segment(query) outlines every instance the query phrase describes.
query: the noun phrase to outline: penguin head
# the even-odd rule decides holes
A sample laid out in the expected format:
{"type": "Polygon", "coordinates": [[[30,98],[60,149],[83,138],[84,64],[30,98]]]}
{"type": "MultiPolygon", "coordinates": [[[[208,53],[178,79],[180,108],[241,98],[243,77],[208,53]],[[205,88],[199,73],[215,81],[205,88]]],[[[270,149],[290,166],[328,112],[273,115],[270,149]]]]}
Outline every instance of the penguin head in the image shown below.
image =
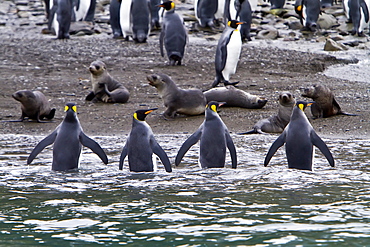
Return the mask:
{"type": "Polygon", "coordinates": [[[174,9],[175,7],[175,3],[172,1],[166,1],[161,4],[157,6],[159,7],[163,7],[164,9],[168,11],[174,9]]]}
{"type": "Polygon", "coordinates": [[[298,101],[297,100],[296,105],[300,110],[304,111],[306,108],[306,107],[310,106],[315,102],[313,102],[298,101]]]}
{"type": "Polygon", "coordinates": [[[211,110],[212,110],[212,111],[217,113],[217,112],[219,108],[220,107],[225,104],[227,103],[225,102],[220,102],[214,101],[210,101],[206,106],[206,110],[207,108],[211,110]]]}
{"type": "Polygon", "coordinates": [[[92,62],[89,67],[89,70],[91,74],[95,75],[99,75],[103,73],[106,69],[106,67],[105,63],[99,60],[92,62]]]}
{"type": "Polygon", "coordinates": [[[70,120],[75,120],[77,116],[76,117],[77,112],[77,108],[75,103],[67,103],[65,106],[64,111],[65,109],[66,115],[65,120],[69,121],[70,120]]]}
{"type": "Polygon", "coordinates": [[[134,113],[133,117],[135,117],[133,118],[139,121],[145,121],[146,116],[153,111],[159,109],[157,108],[152,108],[154,109],[142,110],[138,110],[134,113]]]}
{"type": "Polygon", "coordinates": [[[246,23],[244,22],[243,22],[235,20],[231,20],[229,21],[228,22],[228,26],[234,29],[235,29],[239,26],[238,25],[246,23]]]}

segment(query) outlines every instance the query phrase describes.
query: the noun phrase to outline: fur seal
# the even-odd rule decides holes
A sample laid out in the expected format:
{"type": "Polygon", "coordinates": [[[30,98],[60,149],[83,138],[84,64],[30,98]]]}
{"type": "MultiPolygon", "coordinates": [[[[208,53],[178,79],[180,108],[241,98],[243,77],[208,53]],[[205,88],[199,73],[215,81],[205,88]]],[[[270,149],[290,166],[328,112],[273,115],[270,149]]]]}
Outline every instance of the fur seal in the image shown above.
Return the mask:
{"type": "Polygon", "coordinates": [[[272,157],[278,149],[285,143],[287,160],[288,160],[288,167],[303,170],[312,170],[313,156],[313,145],[319,148],[326,158],[331,166],[334,167],[334,160],[332,155],[326,144],[323,141],[316,133],[304,113],[304,109],[312,103],[302,102],[304,101],[298,101],[292,113],[290,122],[279,137],[275,141],[271,146],[265,158],[264,166],[267,166],[272,157]]]}
{"type": "Polygon", "coordinates": [[[279,96],[279,107],[278,114],[265,119],[260,120],[254,125],[253,130],[243,133],[239,134],[256,134],[261,133],[259,134],[272,133],[279,133],[283,132],[288,123],[289,123],[293,108],[295,104],[295,99],[294,95],[289,92],[282,92],[279,96]]]}
{"type": "Polygon", "coordinates": [[[128,155],[128,158],[130,171],[137,172],[150,172],[155,171],[156,167],[154,167],[152,158],[154,153],[160,158],[167,172],[172,172],[171,164],[166,153],[156,141],[151,128],[146,122],[145,119],[148,114],[157,109],[158,108],[143,110],[137,110],[133,115],[133,119],[132,128],[128,138],[124,147],[121,154],[119,164],[119,169],[122,170],[125,157],[128,155]]]}
{"type": "Polygon", "coordinates": [[[260,109],[266,105],[267,101],[266,99],[258,97],[258,96],[250,94],[242,90],[238,89],[233,86],[229,85],[230,86],[213,88],[209,90],[204,92],[207,102],[214,101],[222,102],[226,102],[225,106],[238,107],[253,109],[260,109]]]}
{"type": "Polygon", "coordinates": [[[20,90],[11,95],[13,98],[18,101],[22,104],[21,106],[22,114],[19,120],[14,120],[22,122],[26,118],[32,119],[38,122],[43,122],[42,119],[46,118],[50,120],[54,117],[56,109],[54,108],[52,109],[49,102],[43,93],[39,91],[20,90]]]}
{"type": "Polygon", "coordinates": [[[179,165],[184,155],[189,149],[192,146],[200,140],[200,149],[199,160],[202,168],[222,168],[225,166],[226,148],[229,149],[232,162],[232,168],[237,168],[237,156],[234,144],[226,126],[220,117],[217,112],[218,108],[224,104],[224,102],[220,102],[210,101],[206,107],[205,115],[205,119],[197,131],[192,134],[183,144],[179,150],[175,160],[175,166],[179,165]]]}
{"type": "Polygon", "coordinates": [[[323,85],[315,85],[304,89],[302,95],[304,97],[310,98],[314,100],[314,104],[311,107],[311,111],[313,118],[325,118],[336,115],[340,115],[357,116],[356,114],[352,114],[348,113],[342,111],[341,108],[337,102],[334,95],[331,90],[327,87],[323,85]]]}
{"type": "Polygon", "coordinates": [[[107,103],[126,103],[129,98],[129,91],[122,84],[111,77],[107,70],[104,62],[98,60],[91,63],[89,69],[91,75],[91,79],[93,91],[85,97],[87,101],[101,101],[107,103]]]}
{"type": "Polygon", "coordinates": [[[163,115],[166,118],[175,118],[176,114],[195,115],[199,115],[204,113],[206,103],[206,99],[202,91],[198,89],[182,89],[177,87],[170,77],[162,73],[158,73],[147,76],[148,84],[157,88],[159,94],[163,100],[164,104],[167,108],[163,115]]]}
{"type": "Polygon", "coordinates": [[[27,160],[27,164],[30,164],[37,155],[46,147],[54,143],[53,150],[53,155],[52,170],[59,171],[64,171],[77,168],[79,163],[79,159],[81,152],[82,145],[86,146],[99,156],[102,161],[106,164],[108,163],[107,157],[100,145],[86,135],[83,131],[76,113],[77,109],[75,103],[67,103],[65,107],[66,115],[62,122],[53,132],[38,143],[29,156],[27,160]]]}

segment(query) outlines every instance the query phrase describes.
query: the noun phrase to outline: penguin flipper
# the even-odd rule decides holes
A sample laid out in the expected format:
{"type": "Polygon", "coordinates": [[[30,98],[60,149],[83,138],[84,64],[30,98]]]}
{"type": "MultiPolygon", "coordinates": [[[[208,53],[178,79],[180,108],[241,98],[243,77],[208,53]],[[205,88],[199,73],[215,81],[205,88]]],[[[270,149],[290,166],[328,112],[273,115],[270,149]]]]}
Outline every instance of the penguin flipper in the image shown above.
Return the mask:
{"type": "Polygon", "coordinates": [[[265,158],[264,165],[265,166],[267,166],[270,161],[272,157],[279,148],[284,145],[284,144],[286,140],[286,135],[284,131],[275,141],[271,146],[265,158]]]}
{"type": "Polygon", "coordinates": [[[123,169],[123,165],[125,157],[127,156],[128,150],[127,145],[127,141],[125,145],[126,146],[124,146],[120,157],[119,166],[119,170],[122,170],[123,169]]]}
{"type": "Polygon", "coordinates": [[[167,155],[160,145],[155,141],[151,143],[152,149],[153,151],[160,159],[165,168],[166,172],[172,172],[171,164],[170,163],[169,159],[167,155]]]}
{"type": "Polygon", "coordinates": [[[198,130],[191,135],[183,144],[178,152],[178,153],[175,160],[175,164],[177,167],[180,163],[182,159],[185,154],[189,149],[192,146],[199,141],[200,138],[202,133],[202,125],[198,130]]]}
{"type": "Polygon", "coordinates": [[[98,155],[101,160],[102,160],[104,164],[106,164],[108,163],[108,159],[104,151],[99,144],[90,138],[82,132],[81,132],[79,136],[79,141],[80,139],[81,144],[91,149],[94,153],[98,155]]]}
{"type": "Polygon", "coordinates": [[[53,131],[53,132],[38,143],[29,156],[27,160],[27,164],[30,164],[37,155],[47,146],[51,145],[55,141],[57,134],[57,130],[53,131]]]}
{"type": "Polygon", "coordinates": [[[328,161],[331,167],[334,167],[335,165],[334,159],[330,151],[324,141],[313,131],[311,133],[311,142],[312,142],[314,146],[318,147],[319,149],[324,155],[328,161]]]}
{"type": "Polygon", "coordinates": [[[236,149],[232,139],[229,133],[227,131],[225,134],[227,147],[229,150],[232,162],[232,167],[233,169],[237,168],[237,158],[236,149]]]}
{"type": "Polygon", "coordinates": [[[160,52],[162,57],[164,57],[164,50],[163,48],[164,44],[164,40],[166,28],[165,24],[164,26],[163,24],[159,39],[160,43],[160,52]]]}
{"type": "Polygon", "coordinates": [[[369,12],[368,7],[365,1],[363,0],[360,1],[360,6],[362,9],[364,14],[365,22],[367,23],[369,20],[369,12]]]}

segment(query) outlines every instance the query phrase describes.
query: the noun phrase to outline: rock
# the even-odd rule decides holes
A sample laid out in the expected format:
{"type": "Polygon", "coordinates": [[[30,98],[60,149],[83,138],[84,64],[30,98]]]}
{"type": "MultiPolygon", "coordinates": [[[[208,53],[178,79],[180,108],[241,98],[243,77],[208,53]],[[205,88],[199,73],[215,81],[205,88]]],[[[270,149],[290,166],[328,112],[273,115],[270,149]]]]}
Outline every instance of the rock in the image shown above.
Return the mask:
{"type": "Polygon", "coordinates": [[[10,3],[5,1],[4,2],[0,2],[0,15],[5,15],[9,12],[10,8],[10,3]]]}
{"type": "Polygon", "coordinates": [[[337,26],[339,25],[336,18],[332,15],[324,13],[322,13],[319,17],[317,23],[321,29],[329,29],[335,26],[337,26]]]}
{"type": "Polygon", "coordinates": [[[329,38],[326,41],[324,48],[324,51],[341,51],[348,50],[348,48],[346,46],[336,42],[333,40],[329,38]]]}
{"type": "Polygon", "coordinates": [[[19,18],[28,18],[30,15],[28,12],[24,11],[19,11],[17,14],[19,18]]]}

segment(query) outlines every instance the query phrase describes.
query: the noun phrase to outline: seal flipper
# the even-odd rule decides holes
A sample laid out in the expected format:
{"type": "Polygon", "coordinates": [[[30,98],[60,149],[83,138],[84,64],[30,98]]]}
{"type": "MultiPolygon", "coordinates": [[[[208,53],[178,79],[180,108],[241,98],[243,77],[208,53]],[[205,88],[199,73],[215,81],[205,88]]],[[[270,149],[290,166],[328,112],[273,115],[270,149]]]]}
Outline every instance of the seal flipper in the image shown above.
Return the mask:
{"type": "Polygon", "coordinates": [[[270,161],[272,157],[278,149],[279,148],[284,145],[284,144],[286,140],[286,135],[285,130],[275,141],[270,148],[265,158],[264,165],[265,166],[267,166],[270,161]]]}
{"type": "Polygon", "coordinates": [[[225,134],[227,147],[229,150],[232,162],[232,167],[233,169],[237,168],[237,158],[236,149],[231,137],[229,133],[227,131],[225,134]]]}
{"type": "Polygon", "coordinates": [[[85,100],[88,101],[92,101],[95,97],[95,96],[94,92],[90,92],[86,97],[85,100]]]}
{"type": "Polygon", "coordinates": [[[183,144],[178,152],[178,153],[175,160],[175,164],[177,167],[180,163],[184,155],[189,149],[192,146],[199,141],[200,138],[202,134],[203,126],[202,124],[201,127],[188,138],[183,144]]]}
{"type": "Polygon", "coordinates": [[[46,116],[45,117],[50,120],[53,118],[54,118],[56,110],[54,107],[53,109],[51,109],[50,113],[46,116]]]}
{"type": "Polygon", "coordinates": [[[98,155],[105,165],[106,164],[108,163],[108,159],[104,151],[97,142],[96,142],[87,136],[82,132],[81,132],[79,136],[79,141],[80,139],[81,144],[91,149],[94,153],[98,155]]]}
{"type": "Polygon", "coordinates": [[[330,151],[324,141],[313,131],[312,133],[311,131],[311,141],[313,145],[319,148],[319,149],[324,155],[328,161],[331,167],[334,167],[334,159],[330,151]]]}
{"type": "Polygon", "coordinates": [[[160,159],[165,168],[166,172],[172,172],[172,170],[170,162],[166,153],[165,152],[159,145],[155,140],[152,140],[151,145],[153,147],[151,147],[153,151],[160,159]]]}
{"type": "Polygon", "coordinates": [[[37,155],[47,146],[51,145],[55,140],[57,136],[57,130],[59,129],[57,129],[54,131],[49,135],[41,141],[38,143],[29,156],[27,160],[27,164],[30,164],[37,155]]]}
{"type": "Polygon", "coordinates": [[[119,165],[119,170],[122,170],[123,168],[123,166],[124,160],[127,155],[128,151],[127,144],[129,140],[128,139],[124,147],[123,148],[120,158],[119,165]]]}
{"type": "Polygon", "coordinates": [[[344,113],[341,109],[341,108],[337,102],[335,98],[333,100],[333,106],[337,108],[338,109],[338,113],[336,114],[340,115],[353,116],[357,116],[359,115],[345,112],[344,113]]]}

